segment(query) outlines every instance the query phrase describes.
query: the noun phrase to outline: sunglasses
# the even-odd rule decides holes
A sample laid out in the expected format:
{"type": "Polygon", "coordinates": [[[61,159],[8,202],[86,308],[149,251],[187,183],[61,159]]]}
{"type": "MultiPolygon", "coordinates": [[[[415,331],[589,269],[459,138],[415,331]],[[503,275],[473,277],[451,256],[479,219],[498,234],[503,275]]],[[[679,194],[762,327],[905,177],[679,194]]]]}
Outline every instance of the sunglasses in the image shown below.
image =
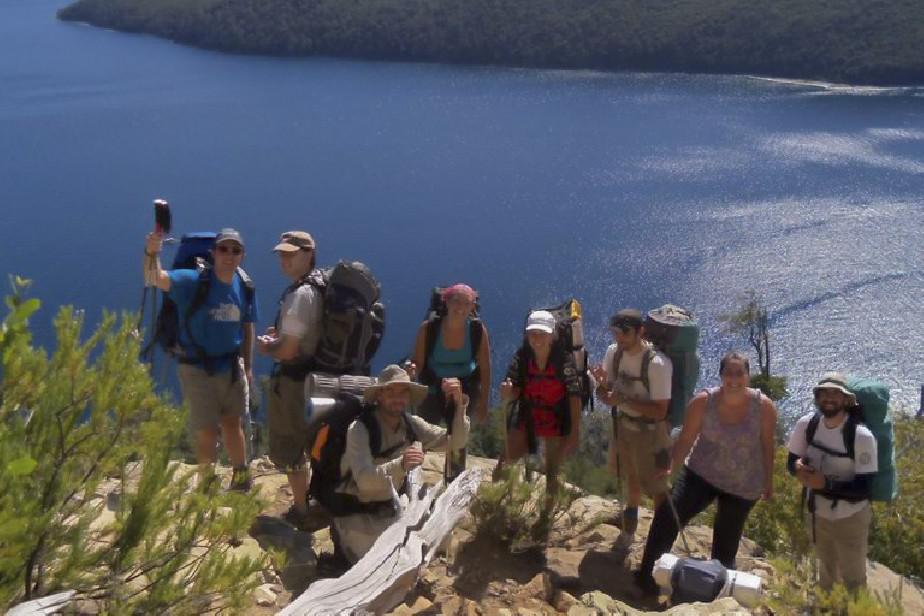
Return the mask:
{"type": "Polygon", "coordinates": [[[223,254],[231,253],[235,256],[239,256],[243,253],[243,249],[239,246],[235,246],[231,247],[223,245],[216,246],[216,251],[223,254]]]}
{"type": "Polygon", "coordinates": [[[619,332],[626,334],[636,329],[630,325],[611,325],[610,328],[611,333],[615,334],[619,332]]]}

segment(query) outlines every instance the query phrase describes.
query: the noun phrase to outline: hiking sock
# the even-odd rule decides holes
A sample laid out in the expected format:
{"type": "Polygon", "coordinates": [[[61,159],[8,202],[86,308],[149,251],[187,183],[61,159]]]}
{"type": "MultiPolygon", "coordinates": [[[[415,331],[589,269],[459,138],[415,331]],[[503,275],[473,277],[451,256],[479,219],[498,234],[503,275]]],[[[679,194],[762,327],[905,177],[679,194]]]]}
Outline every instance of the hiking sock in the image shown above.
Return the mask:
{"type": "Polygon", "coordinates": [[[638,506],[633,507],[626,507],[623,512],[622,527],[622,532],[629,534],[633,534],[636,532],[638,524],[638,506]]]}

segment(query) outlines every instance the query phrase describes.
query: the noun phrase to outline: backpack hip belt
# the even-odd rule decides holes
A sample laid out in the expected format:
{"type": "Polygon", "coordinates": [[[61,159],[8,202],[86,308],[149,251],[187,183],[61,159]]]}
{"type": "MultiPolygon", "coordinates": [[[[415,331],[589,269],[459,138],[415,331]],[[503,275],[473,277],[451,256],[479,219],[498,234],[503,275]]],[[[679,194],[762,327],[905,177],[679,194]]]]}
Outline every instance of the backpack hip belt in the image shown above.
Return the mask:
{"type": "Polygon", "coordinates": [[[230,353],[219,355],[204,355],[200,357],[192,357],[186,356],[177,358],[178,364],[198,366],[202,368],[210,376],[214,376],[216,372],[214,365],[222,361],[228,360],[230,365],[230,376],[232,384],[239,379],[238,360],[240,357],[240,348],[230,353]]]}
{"type": "Polygon", "coordinates": [[[272,369],[271,377],[279,376],[289,378],[298,381],[304,381],[313,370],[313,366],[311,362],[295,363],[285,363],[275,362],[272,369]]]}
{"type": "Polygon", "coordinates": [[[619,410],[614,406],[611,414],[614,420],[624,419],[630,424],[628,427],[637,431],[646,430],[655,430],[659,424],[667,420],[657,420],[633,416],[619,410]]]}

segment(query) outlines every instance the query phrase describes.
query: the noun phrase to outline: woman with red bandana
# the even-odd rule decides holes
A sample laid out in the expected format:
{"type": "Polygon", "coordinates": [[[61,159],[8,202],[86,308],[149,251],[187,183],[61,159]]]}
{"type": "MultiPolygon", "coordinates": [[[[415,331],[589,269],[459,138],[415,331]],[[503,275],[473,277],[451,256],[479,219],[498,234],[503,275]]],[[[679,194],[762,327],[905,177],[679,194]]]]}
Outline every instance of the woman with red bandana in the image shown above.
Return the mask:
{"type": "Polygon", "coordinates": [[[487,330],[474,313],[478,294],[467,284],[457,283],[445,289],[441,296],[446,311],[434,319],[423,322],[419,328],[415,343],[412,374],[416,372],[418,382],[429,387],[429,394],[417,411],[425,420],[436,425],[444,423],[448,426],[452,424],[452,416],[441,387],[442,379],[455,378],[460,380],[464,393],[470,397],[469,411],[478,423],[484,423],[487,418],[487,402],[491,379],[490,350],[487,330]]]}

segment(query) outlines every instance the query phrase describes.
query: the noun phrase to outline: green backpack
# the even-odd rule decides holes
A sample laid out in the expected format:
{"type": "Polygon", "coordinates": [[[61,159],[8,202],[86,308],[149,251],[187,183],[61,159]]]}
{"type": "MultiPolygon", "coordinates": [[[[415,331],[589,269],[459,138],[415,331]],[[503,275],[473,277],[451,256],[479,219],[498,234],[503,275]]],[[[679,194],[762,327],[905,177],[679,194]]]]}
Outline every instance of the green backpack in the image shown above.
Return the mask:
{"type": "Polygon", "coordinates": [[[848,388],[856,397],[862,412],[862,421],[873,434],[877,442],[878,470],[872,481],[871,492],[871,501],[893,502],[898,495],[898,480],[895,466],[894,433],[893,425],[889,412],[890,392],[888,386],[881,382],[870,378],[858,378],[850,377],[848,381],[848,388]]]}
{"type": "Polygon", "coordinates": [[[662,353],[672,361],[672,370],[671,400],[669,406],[668,417],[673,427],[683,425],[686,405],[692,399],[700,374],[700,358],[697,352],[700,328],[693,314],[689,311],[674,305],[667,304],[659,308],[649,311],[644,323],[645,337],[662,353]]]}

